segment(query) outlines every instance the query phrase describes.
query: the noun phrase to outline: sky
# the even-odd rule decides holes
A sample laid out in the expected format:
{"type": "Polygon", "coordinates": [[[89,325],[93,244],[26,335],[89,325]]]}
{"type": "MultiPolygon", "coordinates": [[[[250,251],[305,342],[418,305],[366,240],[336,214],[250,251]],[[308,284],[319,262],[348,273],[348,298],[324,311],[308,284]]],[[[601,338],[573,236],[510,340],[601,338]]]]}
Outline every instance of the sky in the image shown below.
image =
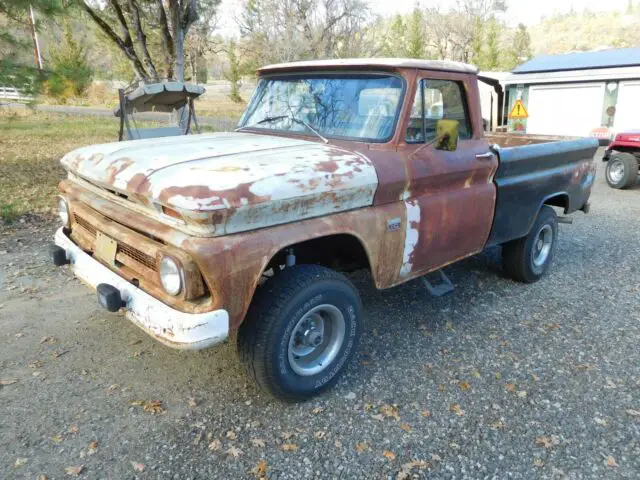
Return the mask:
{"type": "MultiPolygon", "coordinates": [[[[586,8],[593,11],[614,10],[624,10],[628,4],[628,0],[507,0],[508,10],[504,18],[511,25],[522,23],[529,25],[537,23],[542,16],[569,11],[572,8],[580,12],[586,8]]],[[[219,23],[220,31],[223,35],[235,34],[237,29],[233,18],[239,13],[242,0],[222,0],[219,23]]],[[[410,13],[417,0],[367,0],[373,11],[385,15],[391,15],[395,13],[410,13]]],[[[451,5],[455,5],[455,0],[421,0],[420,4],[425,7],[439,5],[445,9],[451,5]]],[[[634,0],[635,4],[640,4],[640,0],[634,0]]]]}

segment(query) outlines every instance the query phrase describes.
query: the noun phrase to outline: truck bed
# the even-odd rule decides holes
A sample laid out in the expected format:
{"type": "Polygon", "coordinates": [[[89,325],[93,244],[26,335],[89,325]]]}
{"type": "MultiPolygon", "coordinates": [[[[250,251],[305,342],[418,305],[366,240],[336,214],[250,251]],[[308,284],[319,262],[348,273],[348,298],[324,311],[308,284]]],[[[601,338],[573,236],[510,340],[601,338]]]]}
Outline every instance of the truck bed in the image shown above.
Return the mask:
{"type": "Polygon", "coordinates": [[[593,138],[576,138],[497,133],[486,135],[490,143],[498,145],[499,166],[494,179],[497,187],[497,196],[494,221],[487,245],[498,245],[523,237],[528,234],[542,205],[547,204],[563,208],[565,215],[581,209],[585,210],[595,175],[595,166],[593,158],[598,147],[598,140],[593,138]]]}

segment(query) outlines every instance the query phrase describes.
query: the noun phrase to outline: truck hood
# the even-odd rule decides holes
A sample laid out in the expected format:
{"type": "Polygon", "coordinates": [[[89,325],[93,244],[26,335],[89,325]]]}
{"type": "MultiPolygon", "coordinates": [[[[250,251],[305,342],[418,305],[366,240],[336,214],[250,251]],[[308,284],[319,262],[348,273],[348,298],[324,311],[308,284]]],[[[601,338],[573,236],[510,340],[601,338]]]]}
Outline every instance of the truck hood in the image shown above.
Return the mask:
{"type": "MultiPolygon", "coordinates": [[[[371,161],[360,154],[334,146],[282,137],[233,132],[140,140],[96,145],[77,149],[64,156],[60,163],[71,173],[97,186],[116,191],[132,200],[152,207],[162,205],[178,211],[184,219],[188,233],[215,235],[232,233],[319,216],[371,205],[377,185],[377,175],[371,161]]],[[[151,213],[166,221],[159,208],[152,208],[151,213]]]]}

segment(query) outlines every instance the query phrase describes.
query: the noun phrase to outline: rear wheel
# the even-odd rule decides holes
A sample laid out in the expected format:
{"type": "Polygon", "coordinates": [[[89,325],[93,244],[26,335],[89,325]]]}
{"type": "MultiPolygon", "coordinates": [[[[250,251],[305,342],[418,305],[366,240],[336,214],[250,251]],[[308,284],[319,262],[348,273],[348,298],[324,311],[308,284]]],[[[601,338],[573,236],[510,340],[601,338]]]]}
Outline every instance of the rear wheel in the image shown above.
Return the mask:
{"type": "Polygon", "coordinates": [[[626,189],[636,184],[639,166],[637,157],[629,153],[615,153],[609,159],[606,168],[606,180],[610,187],[617,189],[626,189]]]}
{"type": "Polygon", "coordinates": [[[257,294],[245,319],[238,332],[238,350],[249,374],[260,388],[278,398],[290,401],[303,400],[317,394],[334,384],[347,366],[356,348],[362,328],[363,316],[361,302],[356,289],[346,277],[330,269],[313,265],[301,265],[287,268],[268,281],[257,294]]]}
{"type": "Polygon", "coordinates": [[[551,207],[544,205],[540,211],[529,234],[526,236],[503,245],[502,256],[504,272],[512,279],[527,283],[537,282],[547,271],[552,261],[556,246],[558,229],[557,224],[557,215],[551,207]]]}

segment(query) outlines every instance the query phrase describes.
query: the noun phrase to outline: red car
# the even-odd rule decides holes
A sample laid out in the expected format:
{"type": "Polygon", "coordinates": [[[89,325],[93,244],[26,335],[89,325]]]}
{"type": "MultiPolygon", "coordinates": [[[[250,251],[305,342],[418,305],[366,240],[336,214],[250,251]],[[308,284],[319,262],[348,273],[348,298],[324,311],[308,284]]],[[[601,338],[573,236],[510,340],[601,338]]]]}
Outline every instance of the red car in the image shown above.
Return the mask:
{"type": "Polygon", "coordinates": [[[640,163],[640,130],[635,130],[622,133],[618,133],[608,147],[603,157],[603,161],[608,162],[606,169],[606,178],[607,182],[612,188],[621,189],[625,189],[635,185],[637,180],[640,163]]]}

